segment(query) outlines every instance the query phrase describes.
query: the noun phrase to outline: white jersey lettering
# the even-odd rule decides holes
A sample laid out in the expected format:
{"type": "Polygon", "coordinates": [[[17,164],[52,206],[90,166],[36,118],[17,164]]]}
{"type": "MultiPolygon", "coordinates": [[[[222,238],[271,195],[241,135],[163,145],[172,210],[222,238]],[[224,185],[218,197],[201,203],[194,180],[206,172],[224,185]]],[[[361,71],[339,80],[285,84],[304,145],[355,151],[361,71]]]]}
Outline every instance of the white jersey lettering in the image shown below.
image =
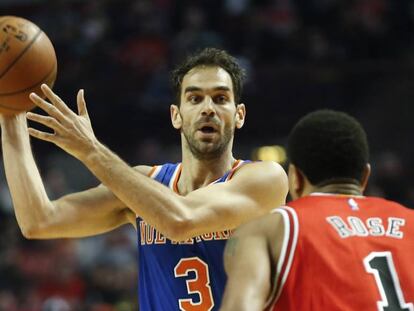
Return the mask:
{"type": "Polygon", "coordinates": [[[401,218],[393,217],[388,217],[385,221],[379,217],[372,217],[364,221],[358,217],[354,216],[350,216],[346,218],[346,221],[339,216],[330,216],[325,219],[334,228],[341,238],[347,238],[353,236],[364,237],[371,236],[375,237],[384,236],[395,238],[402,239],[404,235],[401,227],[405,225],[405,219],[401,218]],[[385,229],[384,224],[388,224],[385,229]]]}

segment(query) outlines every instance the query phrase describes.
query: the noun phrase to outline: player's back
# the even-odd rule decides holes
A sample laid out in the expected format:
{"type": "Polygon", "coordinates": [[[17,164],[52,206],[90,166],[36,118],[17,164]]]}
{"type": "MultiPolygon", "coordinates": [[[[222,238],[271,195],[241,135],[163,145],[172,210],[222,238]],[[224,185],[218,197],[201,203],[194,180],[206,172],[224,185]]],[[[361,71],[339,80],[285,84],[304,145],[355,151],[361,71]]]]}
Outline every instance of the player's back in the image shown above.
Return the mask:
{"type": "Polygon", "coordinates": [[[356,311],[401,310],[412,311],[414,299],[414,275],[413,271],[414,247],[414,211],[393,202],[373,197],[358,197],[324,194],[313,194],[291,202],[284,210],[285,218],[290,220],[290,225],[285,227],[291,232],[280,262],[279,291],[274,294],[275,301],[270,309],[275,311],[284,310],[327,310],[356,311]]]}

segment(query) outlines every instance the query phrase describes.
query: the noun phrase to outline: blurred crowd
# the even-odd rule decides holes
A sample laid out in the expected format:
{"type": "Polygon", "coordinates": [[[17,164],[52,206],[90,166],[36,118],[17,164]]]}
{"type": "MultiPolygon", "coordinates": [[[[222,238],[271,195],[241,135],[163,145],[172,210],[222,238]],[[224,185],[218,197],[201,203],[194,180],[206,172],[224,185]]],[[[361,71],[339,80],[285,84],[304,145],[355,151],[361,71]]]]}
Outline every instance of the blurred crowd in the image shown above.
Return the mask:
{"type": "MultiPolygon", "coordinates": [[[[359,119],[366,128],[371,145],[373,174],[367,194],[384,196],[414,208],[414,169],[410,162],[414,155],[412,115],[414,111],[414,2],[409,0],[162,0],[60,0],[46,1],[14,0],[0,4],[0,15],[18,15],[34,21],[49,35],[56,49],[59,67],[55,90],[74,109],[76,90],[84,88],[89,111],[97,137],[133,165],[180,161],[179,135],[170,127],[168,107],[174,98],[169,87],[169,70],[188,53],[207,46],[224,48],[237,57],[248,73],[243,99],[247,106],[247,124],[241,132],[236,134],[235,156],[250,159],[253,148],[263,145],[284,144],[290,128],[300,116],[316,108],[329,108],[347,111],[359,119]]],[[[0,177],[0,311],[137,310],[137,275],[135,230],[126,227],[100,237],[72,240],[28,241],[23,239],[16,224],[3,172],[0,177]]],[[[33,148],[51,198],[97,185],[98,181],[80,164],[50,144],[33,141],[33,148]]]]}

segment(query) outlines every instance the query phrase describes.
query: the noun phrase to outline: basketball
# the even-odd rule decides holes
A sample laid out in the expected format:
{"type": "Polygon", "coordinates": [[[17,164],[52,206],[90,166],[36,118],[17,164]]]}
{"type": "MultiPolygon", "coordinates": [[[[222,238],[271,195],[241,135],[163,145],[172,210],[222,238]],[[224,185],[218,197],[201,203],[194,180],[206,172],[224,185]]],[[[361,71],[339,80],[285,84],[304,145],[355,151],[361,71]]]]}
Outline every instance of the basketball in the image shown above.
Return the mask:
{"type": "Polygon", "coordinates": [[[0,114],[7,115],[11,115],[21,111],[26,111],[31,109],[35,106],[29,99],[30,92],[36,92],[39,96],[43,96],[40,86],[45,83],[52,88],[56,77],[57,69],[57,61],[55,52],[52,43],[44,32],[35,24],[23,18],[12,16],[0,16],[0,114]]]}

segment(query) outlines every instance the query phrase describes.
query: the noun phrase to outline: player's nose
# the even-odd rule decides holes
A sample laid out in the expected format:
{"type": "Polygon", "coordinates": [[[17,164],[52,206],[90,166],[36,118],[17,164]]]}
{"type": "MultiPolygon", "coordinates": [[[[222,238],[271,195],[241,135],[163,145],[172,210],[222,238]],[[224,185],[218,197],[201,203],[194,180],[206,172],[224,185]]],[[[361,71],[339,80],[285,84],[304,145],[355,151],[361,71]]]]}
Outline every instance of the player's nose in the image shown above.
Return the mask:
{"type": "Polygon", "coordinates": [[[208,96],[206,96],[202,104],[202,108],[201,112],[203,116],[213,116],[215,115],[215,111],[214,102],[212,98],[208,96]]]}

